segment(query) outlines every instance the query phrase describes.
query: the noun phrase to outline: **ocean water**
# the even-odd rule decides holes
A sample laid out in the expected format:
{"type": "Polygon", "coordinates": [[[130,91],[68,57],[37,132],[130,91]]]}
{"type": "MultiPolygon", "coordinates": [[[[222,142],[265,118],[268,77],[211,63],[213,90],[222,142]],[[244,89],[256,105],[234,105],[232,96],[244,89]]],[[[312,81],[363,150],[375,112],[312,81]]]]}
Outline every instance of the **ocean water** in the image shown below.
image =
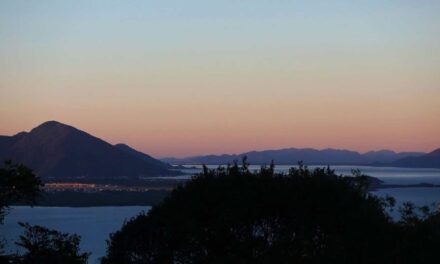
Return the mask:
{"type": "Polygon", "coordinates": [[[418,187],[410,187],[408,188],[393,188],[379,189],[373,192],[372,193],[380,197],[390,196],[396,198],[396,205],[394,209],[388,212],[392,217],[393,219],[397,220],[401,217],[398,208],[405,202],[409,202],[413,203],[417,207],[423,206],[427,206],[433,211],[438,210],[440,202],[440,188],[418,187]]]}
{"type": "Polygon", "coordinates": [[[74,208],[72,207],[42,207],[14,206],[6,217],[3,225],[0,225],[0,237],[7,239],[7,252],[17,252],[20,248],[14,244],[14,243],[23,232],[23,228],[18,225],[18,222],[27,222],[33,225],[39,225],[62,232],[75,233],[81,236],[81,250],[84,252],[91,252],[92,254],[89,259],[89,263],[99,263],[99,258],[105,255],[106,251],[106,241],[111,233],[120,229],[125,221],[137,215],[142,212],[147,212],[151,208],[147,206],[95,207],[74,208]]]}
{"type": "MultiPolygon", "coordinates": [[[[381,180],[386,184],[398,184],[405,185],[423,183],[427,183],[440,185],[440,169],[422,168],[408,168],[386,167],[356,166],[347,165],[345,166],[331,166],[331,169],[334,169],[337,174],[346,175],[351,175],[352,169],[359,169],[363,174],[379,178],[381,180]]],[[[179,176],[180,179],[191,178],[194,173],[201,173],[202,165],[187,165],[188,169],[182,170],[188,175],[179,176]]],[[[292,167],[297,167],[297,165],[275,165],[275,171],[285,173],[292,167]]],[[[250,165],[249,170],[254,171],[259,170],[261,166],[255,165],[250,165]]],[[[321,166],[308,166],[310,170],[319,167],[326,167],[326,164],[321,166]]],[[[211,169],[217,168],[220,165],[208,165],[207,167],[211,169]]],[[[163,178],[173,179],[173,177],[160,177],[163,178]]]]}

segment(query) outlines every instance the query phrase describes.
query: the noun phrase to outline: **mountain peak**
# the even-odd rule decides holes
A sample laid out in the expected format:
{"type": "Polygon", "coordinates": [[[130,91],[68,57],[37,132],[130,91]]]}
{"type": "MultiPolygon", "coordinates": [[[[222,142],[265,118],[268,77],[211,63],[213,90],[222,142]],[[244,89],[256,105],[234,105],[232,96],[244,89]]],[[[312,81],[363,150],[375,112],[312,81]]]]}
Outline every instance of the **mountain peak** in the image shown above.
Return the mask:
{"type": "Polygon", "coordinates": [[[163,161],[176,165],[189,164],[230,164],[235,160],[239,160],[243,156],[247,156],[248,160],[251,164],[269,164],[272,160],[277,164],[295,164],[299,161],[303,161],[305,164],[312,165],[358,165],[381,164],[388,164],[402,158],[413,156],[419,156],[426,153],[398,153],[388,150],[371,151],[363,154],[352,150],[329,148],[324,149],[302,148],[285,148],[283,149],[257,151],[252,151],[240,154],[224,155],[218,155],[196,156],[180,159],[163,159],[163,161]]]}
{"type": "Polygon", "coordinates": [[[73,127],[62,123],[57,121],[51,120],[52,121],[47,121],[41,124],[33,129],[31,130],[44,129],[48,129],[64,127],[73,128],[73,127]]]}
{"type": "Polygon", "coordinates": [[[427,154],[415,157],[409,157],[400,159],[394,162],[393,165],[403,167],[410,167],[431,168],[440,168],[440,149],[437,149],[427,154]]]}
{"type": "Polygon", "coordinates": [[[437,149],[429,153],[428,154],[428,155],[433,156],[440,156],[440,148],[437,149]]]}
{"type": "Polygon", "coordinates": [[[385,149],[380,149],[382,150],[377,150],[369,151],[363,154],[386,154],[393,155],[397,154],[396,152],[391,150],[385,149]]]}
{"type": "Polygon", "coordinates": [[[31,130],[29,133],[24,132],[11,137],[5,136],[0,138],[0,159],[10,159],[16,162],[25,164],[33,169],[39,177],[47,178],[81,178],[85,177],[92,178],[133,178],[154,176],[161,175],[174,175],[178,173],[169,170],[168,165],[161,162],[145,154],[135,150],[125,145],[114,146],[102,140],[76,128],[56,121],[48,121],[31,130]]]}
{"type": "Polygon", "coordinates": [[[39,126],[43,126],[58,125],[66,125],[62,123],[55,120],[50,120],[45,122],[44,122],[39,126]]]}
{"type": "Polygon", "coordinates": [[[29,133],[30,134],[36,136],[40,136],[47,137],[45,136],[53,137],[57,135],[64,135],[71,134],[71,132],[79,132],[81,131],[71,126],[61,123],[57,121],[47,121],[32,129],[29,133]]]}

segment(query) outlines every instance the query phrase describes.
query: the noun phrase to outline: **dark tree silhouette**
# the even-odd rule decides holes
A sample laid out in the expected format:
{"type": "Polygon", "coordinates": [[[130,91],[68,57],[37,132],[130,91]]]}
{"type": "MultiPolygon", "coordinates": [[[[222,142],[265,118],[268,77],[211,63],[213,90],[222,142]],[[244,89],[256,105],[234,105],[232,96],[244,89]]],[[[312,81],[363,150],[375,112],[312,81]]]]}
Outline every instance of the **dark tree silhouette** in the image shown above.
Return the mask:
{"type": "Polygon", "coordinates": [[[120,263],[297,263],[435,263],[430,259],[440,248],[439,224],[438,215],[430,215],[413,226],[403,221],[396,223],[391,220],[384,209],[394,203],[393,199],[380,199],[368,193],[369,178],[356,171],[353,177],[338,176],[329,168],[319,168],[312,171],[303,166],[291,169],[288,174],[278,174],[274,172],[274,166],[264,167],[259,172],[253,173],[249,171],[248,166],[245,162],[243,166],[234,165],[229,167],[210,170],[205,167],[203,172],[192,180],[174,190],[164,202],[155,207],[147,214],[140,215],[127,222],[121,230],[111,235],[108,245],[107,256],[102,260],[103,264],[120,263]],[[431,250],[428,254],[425,249],[431,250]]]}
{"type": "Polygon", "coordinates": [[[42,184],[39,178],[35,176],[31,169],[21,164],[14,164],[10,161],[4,161],[4,167],[0,168],[0,224],[2,222],[10,205],[17,202],[21,202],[34,203],[40,194],[40,188],[42,184]]]}
{"type": "MultiPolygon", "coordinates": [[[[3,224],[4,218],[8,212],[10,205],[17,202],[23,202],[34,203],[40,194],[41,180],[33,174],[32,170],[25,166],[20,164],[14,164],[10,161],[8,159],[0,169],[0,224],[3,224]]],[[[6,241],[0,236],[0,262],[6,262],[3,250],[6,241]]]]}
{"type": "Polygon", "coordinates": [[[23,254],[14,258],[14,263],[23,264],[45,264],[49,263],[54,264],[83,264],[87,262],[90,253],[80,253],[79,243],[80,245],[80,237],[77,235],[71,235],[52,230],[39,226],[32,226],[26,223],[19,223],[25,230],[24,235],[20,236],[20,241],[16,243],[27,251],[23,254]]]}
{"type": "MultiPolygon", "coordinates": [[[[43,227],[20,223],[25,229],[24,235],[20,237],[20,242],[16,243],[27,251],[22,255],[4,255],[0,251],[0,263],[29,264],[44,264],[48,263],[55,264],[79,264],[86,263],[90,253],[79,253],[79,249],[80,237],[76,235],[71,235],[48,229],[43,227]]],[[[0,225],[8,211],[10,205],[19,202],[23,202],[31,204],[35,203],[41,192],[40,188],[42,184],[39,178],[35,176],[30,168],[20,164],[14,164],[10,161],[6,161],[3,168],[0,168],[0,225]]],[[[0,249],[5,246],[0,244],[0,249]]]]}

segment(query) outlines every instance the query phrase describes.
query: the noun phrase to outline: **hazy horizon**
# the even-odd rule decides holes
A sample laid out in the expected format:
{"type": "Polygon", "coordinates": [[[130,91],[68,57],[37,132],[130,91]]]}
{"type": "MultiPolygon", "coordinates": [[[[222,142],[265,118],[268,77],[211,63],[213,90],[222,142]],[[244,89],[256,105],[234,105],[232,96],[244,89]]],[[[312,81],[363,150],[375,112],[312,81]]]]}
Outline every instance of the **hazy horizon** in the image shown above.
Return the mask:
{"type": "MultiPolygon", "coordinates": [[[[372,149],[365,151],[359,151],[354,149],[340,148],[325,147],[321,148],[316,148],[304,146],[305,147],[287,146],[283,147],[275,148],[253,149],[243,150],[238,152],[232,153],[224,153],[226,152],[218,153],[201,153],[193,155],[185,156],[173,156],[169,155],[159,156],[154,156],[157,158],[185,158],[197,156],[216,155],[226,154],[229,155],[237,155],[249,152],[256,151],[268,151],[294,148],[299,149],[307,149],[324,150],[328,149],[337,150],[342,150],[355,151],[361,154],[364,154],[368,152],[381,151],[393,151],[397,153],[402,152],[423,152],[428,153],[439,148],[436,148],[429,151],[416,151],[412,150],[404,151],[396,151],[392,149],[372,149]]],[[[31,129],[19,131],[10,135],[0,135],[1,136],[13,136],[19,133],[24,132],[30,132],[31,129]]],[[[99,138],[109,143],[114,145],[119,144],[128,144],[123,142],[110,142],[102,138],[99,138]]],[[[50,122],[54,121],[66,125],[71,126],[71,124],[67,124],[56,120],[49,120],[45,122],[50,122]]],[[[89,134],[88,132],[83,130],[80,128],[72,126],[89,134]]],[[[152,154],[146,151],[142,151],[147,154],[152,154]]],[[[133,146],[129,147],[137,148],[133,146]]],[[[137,150],[141,151],[143,150],[138,149],[137,150]]],[[[93,136],[97,136],[92,134],[91,134],[93,136]]],[[[33,127],[34,128],[37,126],[33,127]]]]}
{"type": "Polygon", "coordinates": [[[56,120],[76,127],[111,143],[124,143],[156,157],[183,157],[207,154],[240,153],[244,151],[298,147],[350,149],[361,152],[384,149],[396,151],[432,151],[440,146],[440,0],[407,1],[376,0],[368,1],[220,1],[216,2],[196,1],[67,1],[41,0],[22,1],[0,0],[0,135],[13,135],[20,131],[28,131],[46,120],[56,120]]]}

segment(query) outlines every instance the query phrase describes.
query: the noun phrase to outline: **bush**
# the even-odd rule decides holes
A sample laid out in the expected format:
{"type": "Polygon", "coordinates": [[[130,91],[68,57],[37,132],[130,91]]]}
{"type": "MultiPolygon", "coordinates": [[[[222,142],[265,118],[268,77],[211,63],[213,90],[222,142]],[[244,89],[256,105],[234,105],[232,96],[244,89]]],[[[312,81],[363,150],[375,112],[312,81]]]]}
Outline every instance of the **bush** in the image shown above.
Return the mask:
{"type": "Polygon", "coordinates": [[[26,223],[19,223],[25,230],[24,235],[20,236],[20,241],[15,243],[26,250],[24,254],[15,256],[15,263],[20,264],[45,264],[49,263],[54,264],[86,264],[90,253],[80,253],[79,243],[80,245],[80,237],[77,235],[72,235],[54,230],[51,230],[38,225],[32,226],[26,223]]]}
{"type": "Polygon", "coordinates": [[[121,263],[385,263],[433,263],[431,257],[439,249],[440,241],[438,232],[424,238],[428,231],[437,228],[436,214],[419,221],[424,225],[410,225],[405,222],[393,222],[387,214],[385,208],[393,203],[392,199],[380,199],[368,193],[369,178],[358,173],[351,177],[338,176],[329,168],[319,168],[312,171],[301,165],[298,169],[293,168],[286,174],[274,173],[274,166],[264,167],[259,172],[251,173],[245,161],[243,166],[234,166],[212,170],[205,168],[203,172],[184,185],[177,188],[162,203],[155,207],[147,214],[140,215],[127,222],[121,230],[111,235],[108,245],[107,256],[102,260],[102,264],[121,263]],[[423,247],[415,247],[414,244],[427,245],[430,252],[425,252],[423,247]]]}

